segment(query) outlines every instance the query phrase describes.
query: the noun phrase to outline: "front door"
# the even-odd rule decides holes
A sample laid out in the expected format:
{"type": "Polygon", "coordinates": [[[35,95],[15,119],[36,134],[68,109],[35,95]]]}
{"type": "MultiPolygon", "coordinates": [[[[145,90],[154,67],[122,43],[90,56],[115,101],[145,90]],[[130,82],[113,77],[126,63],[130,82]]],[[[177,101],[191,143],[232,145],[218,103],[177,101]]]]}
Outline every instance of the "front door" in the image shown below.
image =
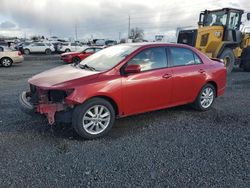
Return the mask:
{"type": "Polygon", "coordinates": [[[122,80],[123,88],[123,96],[124,112],[126,115],[143,112],[156,109],[159,109],[168,105],[171,99],[172,85],[172,72],[171,68],[167,68],[167,61],[166,50],[164,47],[151,48],[141,51],[128,62],[127,65],[132,64],[139,64],[142,72],[123,76],[122,80]]]}

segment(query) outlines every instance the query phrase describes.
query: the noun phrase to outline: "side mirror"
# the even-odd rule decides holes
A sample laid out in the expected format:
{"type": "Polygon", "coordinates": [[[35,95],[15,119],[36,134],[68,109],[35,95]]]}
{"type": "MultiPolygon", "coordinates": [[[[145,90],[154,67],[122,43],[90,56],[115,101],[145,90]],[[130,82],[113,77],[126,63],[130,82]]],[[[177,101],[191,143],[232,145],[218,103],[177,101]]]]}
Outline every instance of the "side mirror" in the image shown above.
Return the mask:
{"type": "Polygon", "coordinates": [[[247,13],[247,19],[249,22],[250,18],[250,13],[247,13]]]}
{"type": "Polygon", "coordinates": [[[130,73],[137,73],[141,72],[141,68],[140,65],[134,64],[130,64],[132,65],[128,65],[125,69],[125,73],[129,74],[130,73]]]}

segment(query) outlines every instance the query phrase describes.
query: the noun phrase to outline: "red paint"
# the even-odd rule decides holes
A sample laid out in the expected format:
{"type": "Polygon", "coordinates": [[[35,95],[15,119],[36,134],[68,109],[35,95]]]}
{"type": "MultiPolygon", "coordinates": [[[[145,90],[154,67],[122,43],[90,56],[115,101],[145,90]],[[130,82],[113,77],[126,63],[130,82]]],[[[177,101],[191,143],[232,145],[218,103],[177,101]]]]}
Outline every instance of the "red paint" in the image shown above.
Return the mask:
{"type": "Polygon", "coordinates": [[[88,48],[81,52],[70,52],[61,54],[61,60],[62,60],[67,63],[71,63],[73,62],[73,58],[80,58],[78,59],[82,60],[91,55],[96,52],[88,52],[88,49],[100,49],[102,48],[91,47],[89,48],[88,48]]]}
{"type": "MultiPolygon", "coordinates": [[[[66,91],[71,90],[72,93],[64,99],[64,104],[46,104],[46,101],[41,101],[37,107],[37,112],[47,115],[50,122],[54,121],[53,117],[55,112],[63,110],[63,106],[68,106],[73,107],[84,102],[92,97],[101,96],[107,97],[113,100],[116,104],[118,108],[118,116],[125,116],[165,108],[194,102],[199,92],[204,85],[209,82],[216,84],[217,92],[217,97],[224,93],[226,82],[226,69],[221,62],[213,61],[197,50],[189,46],[176,44],[161,44],[153,43],[151,44],[143,44],[136,51],[129,55],[121,62],[113,68],[105,72],[99,72],[83,70],[70,65],[62,66],[37,75],[30,79],[29,83],[43,90],[62,90],[66,91]],[[199,56],[203,63],[202,64],[185,66],[164,68],[143,72],[135,73],[127,75],[122,75],[120,69],[136,54],[146,48],[155,47],[161,46],[174,46],[187,48],[192,50],[199,56]]],[[[138,68],[133,67],[134,70],[138,68]]]]}

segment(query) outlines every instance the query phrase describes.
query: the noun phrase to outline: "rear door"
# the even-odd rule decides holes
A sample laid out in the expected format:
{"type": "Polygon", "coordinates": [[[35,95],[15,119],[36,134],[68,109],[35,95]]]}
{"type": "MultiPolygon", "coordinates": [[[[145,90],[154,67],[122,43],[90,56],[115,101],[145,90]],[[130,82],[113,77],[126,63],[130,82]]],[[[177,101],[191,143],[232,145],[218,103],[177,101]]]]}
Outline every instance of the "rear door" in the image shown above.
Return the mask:
{"type": "Polygon", "coordinates": [[[164,107],[168,105],[170,101],[171,97],[172,87],[171,68],[167,68],[167,63],[166,48],[162,47],[158,47],[156,48],[150,48],[142,51],[129,60],[126,66],[132,64],[139,64],[141,68],[141,72],[132,74],[126,75],[122,78],[123,88],[122,90],[123,96],[124,112],[126,115],[138,113],[156,109],[164,107]]]}
{"type": "Polygon", "coordinates": [[[189,103],[194,101],[200,90],[205,83],[206,81],[206,69],[200,58],[191,50],[187,48],[179,47],[169,47],[170,61],[173,72],[173,92],[172,103],[173,105],[189,103]]]}

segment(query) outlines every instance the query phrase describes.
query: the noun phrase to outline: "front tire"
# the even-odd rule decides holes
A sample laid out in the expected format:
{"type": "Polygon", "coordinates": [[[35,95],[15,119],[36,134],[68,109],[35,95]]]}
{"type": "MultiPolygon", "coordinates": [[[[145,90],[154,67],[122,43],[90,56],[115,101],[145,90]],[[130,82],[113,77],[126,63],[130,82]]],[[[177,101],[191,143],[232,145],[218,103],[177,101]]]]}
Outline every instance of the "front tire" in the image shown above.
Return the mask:
{"type": "Polygon", "coordinates": [[[12,59],[8,58],[9,57],[5,57],[1,59],[1,65],[4,67],[11,67],[13,62],[12,59]]]}
{"type": "Polygon", "coordinates": [[[225,48],[221,55],[218,57],[221,59],[223,59],[227,70],[227,73],[231,73],[233,69],[235,62],[235,56],[232,49],[228,48],[225,48]]]}
{"type": "Polygon", "coordinates": [[[71,50],[70,49],[66,49],[65,52],[70,52],[71,50]]]}
{"type": "Polygon", "coordinates": [[[78,106],[74,109],[72,120],[73,127],[78,134],[80,136],[86,139],[92,139],[100,137],[106,134],[112,127],[114,123],[115,119],[115,112],[113,107],[107,100],[100,98],[92,98],[83,104],[78,106]]]}
{"type": "Polygon", "coordinates": [[[216,92],[215,87],[211,84],[206,84],[201,90],[194,103],[193,102],[193,106],[196,110],[201,111],[205,111],[210,109],[214,101],[216,96],[216,92]]]}
{"type": "Polygon", "coordinates": [[[74,57],[73,60],[74,65],[75,64],[79,64],[81,60],[79,57],[74,57]]]}

